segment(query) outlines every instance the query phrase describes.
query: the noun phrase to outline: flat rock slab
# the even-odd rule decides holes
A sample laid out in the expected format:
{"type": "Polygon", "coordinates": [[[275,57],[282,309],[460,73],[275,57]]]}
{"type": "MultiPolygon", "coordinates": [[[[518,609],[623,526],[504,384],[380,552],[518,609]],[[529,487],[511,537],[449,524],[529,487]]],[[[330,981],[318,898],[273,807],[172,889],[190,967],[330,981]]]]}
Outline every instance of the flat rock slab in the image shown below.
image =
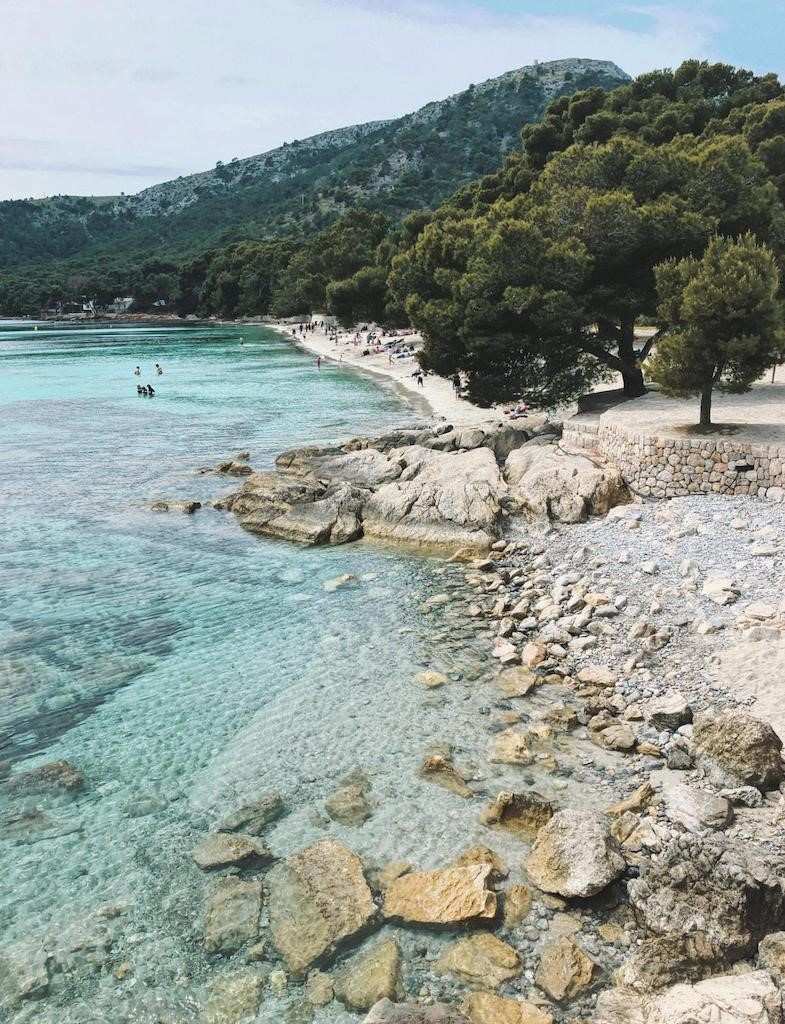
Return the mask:
{"type": "Polygon", "coordinates": [[[469,995],[460,1006],[471,1024],[553,1024],[553,1018],[551,1014],[530,1002],[501,997],[485,992],[477,992],[469,995]]]}
{"type": "Polygon", "coordinates": [[[358,1010],[368,1010],[382,999],[395,999],[398,992],[400,968],[400,951],[396,942],[391,939],[383,941],[353,957],[334,977],[334,986],[335,994],[346,1006],[358,1010]]]}
{"type": "Polygon", "coordinates": [[[519,975],[523,969],[517,951],[503,941],[486,932],[480,932],[458,941],[448,947],[439,958],[434,967],[434,971],[437,975],[450,974],[470,984],[479,985],[486,988],[494,988],[519,975]]]}
{"type": "Polygon", "coordinates": [[[206,837],[192,852],[192,858],[199,868],[207,870],[233,865],[246,865],[268,863],[275,859],[266,844],[254,837],[239,834],[223,833],[214,833],[206,837]]]}
{"type": "Polygon", "coordinates": [[[466,1017],[456,1008],[443,1004],[426,1005],[412,1002],[400,1003],[394,1003],[388,999],[384,999],[374,1005],[361,1024],[469,1024],[466,1017]]]}
{"type": "Polygon", "coordinates": [[[321,840],[278,864],[267,875],[270,897],[270,923],[274,944],[294,973],[303,973],[318,960],[332,953],[343,942],[369,926],[376,912],[371,893],[363,874],[363,867],[359,857],[342,844],[333,840],[321,840]]]}
{"type": "Polygon", "coordinates": [[[257,937],[262,903],[262,883],[255,880],[244,880],[234,877],[226,877],[221,879],[207,898],[204,919],[204,944],[207,951],[213,953],[231,953],[257,937]]]}
{"type": "Polygon", "coordinates": [[[590,985],[597,965],[572,938],[564,936],[546,947],[543,951],[535,976],[536,984],[551,998],[558,1002],[573,998],[590,985]]]}
{"type": "Polygon", "coordinates": [[[250,835],[259,836],[268,825],[282,817],[287,811],[282,797],[278,793],[268,792],[261,795],[255,800],[230,813],[220,820],[217,826],[217,830],[223,832],[233,832],[240,831],[250,835]]]}
{"type": "Polygon", "coordinates": [[[488,864],[477,864],[424,872],[413,872],[393,881],[386,890],[383,911],[386,918],[394,918],[413,923],[434,924],[446,924],[477,919],[489,919],[495,917],[497,906],[497,895],[487,888],[487,880],[493,868],[488,864]]]}

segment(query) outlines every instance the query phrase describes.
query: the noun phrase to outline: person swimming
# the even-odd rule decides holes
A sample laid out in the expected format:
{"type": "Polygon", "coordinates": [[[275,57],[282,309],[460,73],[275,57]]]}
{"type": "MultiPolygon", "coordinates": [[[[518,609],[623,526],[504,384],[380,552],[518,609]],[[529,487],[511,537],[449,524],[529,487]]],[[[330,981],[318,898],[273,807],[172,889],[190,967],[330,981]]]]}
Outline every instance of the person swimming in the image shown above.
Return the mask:
{"type": "Polygon", "coordinates": [[[140,376],[141,371],[139,366],[136,366],[135,370],[134,371],[134,375],[139,376],[140,376]]]}
{"type": "Polygon", "coordinates": [[[146,393],[146,389],[141,385],[137,384],[137,395],[141,395],[146,393]]]}
{"type": "Polygon", "coordinates": [[[163,374],[163,370],[161,366],[157,363],[155,363],[155,367],[156,373],[157,375],[161,375],[163,374]]]}
{"type": "Polygon", "coordinates": [[[155,395],[155,391],[152,385],[148,385],[147,388],[147,393],[149,397],[154,397],[155,395]]]}

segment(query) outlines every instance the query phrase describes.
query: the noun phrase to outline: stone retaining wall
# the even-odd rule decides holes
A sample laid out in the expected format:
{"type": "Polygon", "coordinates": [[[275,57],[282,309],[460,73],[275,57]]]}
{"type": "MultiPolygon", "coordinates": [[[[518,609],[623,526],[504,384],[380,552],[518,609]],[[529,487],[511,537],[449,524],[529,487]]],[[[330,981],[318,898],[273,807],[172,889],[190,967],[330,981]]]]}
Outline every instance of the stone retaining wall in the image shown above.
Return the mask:
{"type": "Polygon", "coordinates": [[[747,494],[785,501],[785,446],[755,444],[721,437],[677,438],[637,434],[615,423],[582,423],[568,420],[564,422],[563,443],[568,446],[596,451],[602,456],[618,465],[629,487],[638,495],[664,498],[699,493],[747,494]]]}

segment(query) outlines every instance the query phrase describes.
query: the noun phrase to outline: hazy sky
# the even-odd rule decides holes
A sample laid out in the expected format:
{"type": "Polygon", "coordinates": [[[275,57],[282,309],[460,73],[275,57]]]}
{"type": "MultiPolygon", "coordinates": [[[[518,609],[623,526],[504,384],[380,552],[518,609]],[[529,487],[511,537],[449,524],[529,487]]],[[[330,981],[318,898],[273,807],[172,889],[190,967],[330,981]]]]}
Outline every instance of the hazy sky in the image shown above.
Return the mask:
{"type": "Polygon", "coordinates": [[[402,0],[93,0],[0,0],[0,83],[2,137],[0,141],[0,198],[69,194],[118,194],[211,166],[218,160],[258,153],[289,140],[347,124],[400,115],[477,82],[534,61],[576,56],[611,59],[632,74],[695,56],[741,64],[759,72],[785,72],[785,0],[695,0],[689,3],[625,4],[584,0],[402,0]]]}

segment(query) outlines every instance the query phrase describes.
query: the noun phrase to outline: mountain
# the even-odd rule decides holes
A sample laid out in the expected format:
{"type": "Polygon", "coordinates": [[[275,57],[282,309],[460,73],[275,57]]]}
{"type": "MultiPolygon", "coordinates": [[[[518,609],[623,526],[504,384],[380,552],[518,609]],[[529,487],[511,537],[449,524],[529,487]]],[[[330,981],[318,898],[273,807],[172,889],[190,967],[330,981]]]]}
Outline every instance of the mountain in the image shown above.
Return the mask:
{"type": "Polygon", "coordinates": [[[527,66],[487,81],[400,118],[347,127],[290,143],[258,155],[217,164],[214,169],[157,185],[130,196],[96,198],[61,196],[44,199],[0,202],[0,271],[34,266],[39,275],[53,271],[73,273],[95,267],[98,260],[109,260],[115,267],[152,258],[178,260],[212,247],[241,239],[304,234],[324,227],[346,210],[360,204],[396,219],[415,209],[435,205],[467,181],[498,167],[501,155],[517,145],[521,125],[538,119],[552,98],[594,86],[609,90],[629,80],[629,76],[612,62],[577,58],[527,66]]]}

